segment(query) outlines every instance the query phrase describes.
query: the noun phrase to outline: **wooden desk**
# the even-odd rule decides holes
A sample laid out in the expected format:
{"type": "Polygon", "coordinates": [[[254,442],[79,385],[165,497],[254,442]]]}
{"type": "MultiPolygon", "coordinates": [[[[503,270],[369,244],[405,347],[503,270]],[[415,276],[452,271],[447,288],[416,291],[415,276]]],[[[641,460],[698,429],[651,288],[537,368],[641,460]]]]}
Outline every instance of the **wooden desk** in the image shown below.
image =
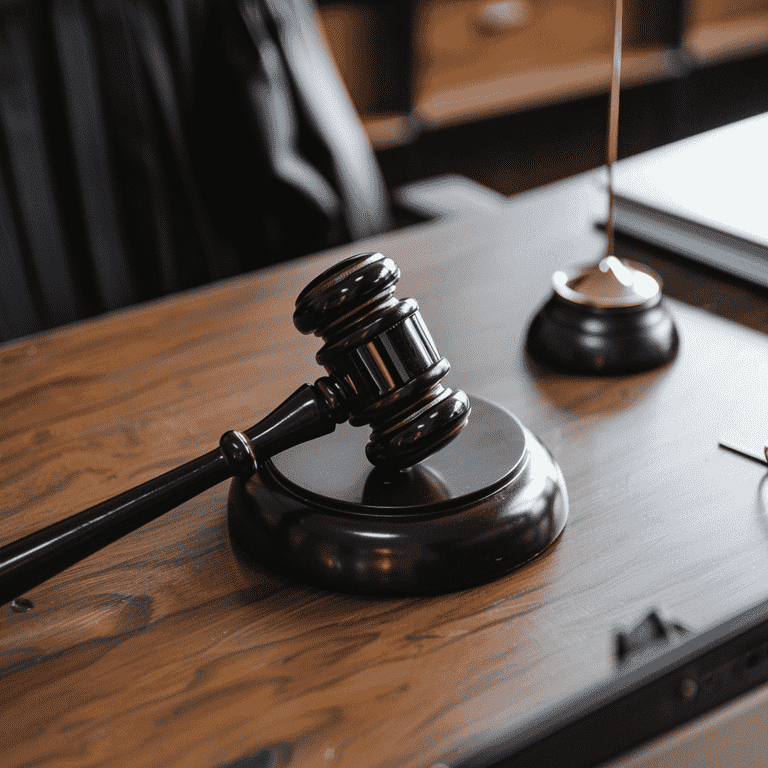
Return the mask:
{"type": "Polygon", "coordinates": [[[664,370],[625,378],[577,378],[538,370],[527,363],[521,343],[531,314],[546,297],[553,268],[596,257],[603,243],[594,226],[602,199],[590,182],[581,178],[517,198],[500,215],[459,218],[423,225],[306,260],[0,347],[0,468],[4,507],[1,544],[138,483],[210,448],[225,429],[249,427],[301,383],[320,375],[312,357],[318,344],[292,329],[291,306],[300,289],[322,269],[347,254],[376,248],[392,256],[404,270],[399,295],[417,297],[439,347],[454,367],[448,381],[509,407],[548,444],[563,468],[571,499],[571,519],[558,545],[543,557],[503,580],[438,598],[385,600],[324,593],[242,565],[232,553],[226,530],[224,484],[91,557],[27,595],[35,607],[22,614],[0,607],[0,750],[3,766],[239,766],[428,768],[441,762],[454,767],[566,694],[601,679],[612,668],[612,628],[634,624],[651,605],[697,630],[765,598],[768,587],[768,523],[756,492],[766,468],[716,447],[728,428],[766,428],[768,336],[679,303],[672,303],[683,341],[678,359],[664,370]]]}

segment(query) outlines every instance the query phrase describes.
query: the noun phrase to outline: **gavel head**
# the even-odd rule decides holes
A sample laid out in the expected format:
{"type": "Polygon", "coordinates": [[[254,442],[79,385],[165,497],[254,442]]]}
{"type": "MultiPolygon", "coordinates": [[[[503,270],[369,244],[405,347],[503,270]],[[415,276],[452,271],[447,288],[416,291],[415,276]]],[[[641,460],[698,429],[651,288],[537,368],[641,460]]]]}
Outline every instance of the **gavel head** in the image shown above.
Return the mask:
{"type": "Polygon", "coordinates": [[[369,461],[376,466],[399,469],[415,465],[452,440],[466,424],[470,413],[470,401],[464,392],[443,387],[441,381],[450,369],[448,361],[440,355],[421,317],[417,302],[412,299],[397,300],[393,294],[401,272],[393,261],[379,253],[366,253],[343,260],[313,280],[298,296],[293,318],[296,329],[305,334],[313,333],[325,342],[315,358],[344,392],[350,411],[349,422],[355,426],[370,424],[373,430],[365,451],[369,461]]]}

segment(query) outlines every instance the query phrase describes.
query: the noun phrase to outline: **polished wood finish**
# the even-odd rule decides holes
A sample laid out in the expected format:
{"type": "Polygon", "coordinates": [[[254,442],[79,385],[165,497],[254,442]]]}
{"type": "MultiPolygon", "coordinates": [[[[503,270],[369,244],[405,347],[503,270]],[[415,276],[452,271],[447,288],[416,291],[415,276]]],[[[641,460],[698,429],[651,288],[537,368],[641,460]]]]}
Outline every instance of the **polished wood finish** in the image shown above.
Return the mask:
{"type": "Polygon", "coordinates": [[[685,38],[685,43],[695,60],[700,63],[709,63],[768,51],[768,0],[691,0],[687,6],[688,20],[685,38]]]}
{"type": "MultiPolygon", "coordinates": [[[[386,5],[370,0],[349,0],[340,4],[323,0],[320,11],[331,51],[373,145],[380,150],[410,143],[421,127],[432,130],[577,100],[607,91],[610,83],[610,55],[614,5],[612,0],[514,0],[500,3],[493,0],[413,0],[384,11],[386,5]],[[385,22],[400,29],[402,40],[413,38],[412,61],[400,62],[401,76],[411,73],[410,81],[388,78],[384,57],[393,57],[392,31],[382,26],[385,22]],[[393,99],[387,92],[393,88],[400,90],[399,101],[408,104],[417,118],[416,122],[382,104],[393,99]]],[[[680,78],[691,68],[706,67],[725,61],[754,58],[768,52],[768,1],[760,0],[671,0],[666,3],[626,0],[625,7],[622,87],[629,87],[680,78]]],[[[395,60],[409,57],[411,46],[397,42],[395,60]]]]}
{"type": "Polygon", "coordinates": [[[567,521],[568,507],[564,477],[546,448],[504,408],[473,396],[471,418],[458,437],[443,450],[402,474],[365,465],[365,435],[359,430],[342,428],[322,442],[306,443],[263,464],[246,484],[232,484],[227,508],[231,541],[257,562],[291,580],[332,591],[385,597],[426,596],[458,591],[505,575],[544,553],[559,537],[567,521]]]}
{"type": "Polygon", "coordinates": [[[581,178],[516,198],[500,213],[449,218],[0,347],[0,468],[5,501],[0,543],[6,543],[195,456],[229,427],[245,426],[263,416],[301,381],[315,377],[314,342],[295,333],[290,318],[297,291],[324,268],[355,251],[382,250],[402,267],[401,294],[416,297],[437,344],[454,368],[446,381],[511,409],[552,450],[566,476],[571,504],[570,521],[556,547],[517,572],[481,587],[436,598],[390,600],[344,596],[290,583],[260,568],[250,569],[233,554],[226,530],[224,483],[109,547],[24,596],[34,607],[0,608],[0,750],[3,766],[190,766],[263,765],[423,768],[441,761],[453,766],[505,729],[514,728],[564,694],[601,679],[612,667],[612,628],[635,625],[651,606],[697,630],[764,598],[768,578],[768,527],[757,489],[766,467],[716,447],[724,431],[758,432],[768,421],[765,395],[768,337],[676,301],[670,303],[681,335],[680,354],[667,368],[634,376],[598,379],[553,373],[528,362],[522,348],[527,322],[548,295],[552,269],[598,257],[605,243],[593,223],[605,214],[595,178],[581,178]]]}
{"type": "Polygon", "coordinates": [[[692,24],[686,36],[686,46],[695,61],[700,64],[707,64],[761,54],[768,52],[768,4],[762,2],[763,10],[746,15],[733,16],[722,19],[702,19],[698,24],[692,24]]]}

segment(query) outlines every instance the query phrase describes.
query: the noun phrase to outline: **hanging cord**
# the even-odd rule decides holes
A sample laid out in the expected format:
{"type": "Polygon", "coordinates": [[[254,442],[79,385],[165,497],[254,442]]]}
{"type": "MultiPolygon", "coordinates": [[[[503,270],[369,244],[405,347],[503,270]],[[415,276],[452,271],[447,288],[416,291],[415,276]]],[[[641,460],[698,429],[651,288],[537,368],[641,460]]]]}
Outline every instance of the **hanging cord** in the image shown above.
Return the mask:
{"type": "Polygon", "coordinates": [[[615,18],[612,74],[610,87],[607,156],[608,187],[609,195],[609,208],[606,229],[607,240],[606,257],[614,254],[614,230],[613,221],[614,207],[613,164],[617,161],[619,105],[621,66],[623,0],[615,0],[615,18]]]}

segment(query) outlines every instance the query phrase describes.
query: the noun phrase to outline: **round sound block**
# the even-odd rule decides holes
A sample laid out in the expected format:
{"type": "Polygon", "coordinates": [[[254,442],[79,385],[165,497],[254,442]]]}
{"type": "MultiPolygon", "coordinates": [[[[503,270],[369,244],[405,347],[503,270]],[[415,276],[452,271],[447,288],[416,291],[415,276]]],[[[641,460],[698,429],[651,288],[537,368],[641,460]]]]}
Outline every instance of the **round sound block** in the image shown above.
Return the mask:
{"type": "Polygon", "coordinates": [[[666,364],[674,358],[678,350],[679,338],[673,319],[663,299],[660,278],[648,267],[609,256],[597,264],[577,266],[567,271],[559,271],[553,274],[553,295],[534,317],[528,330],[526,348],[531,357],[553,368],[580,375],[623,375],[650,370],[666,364]]]}
{"type": "Polygon", "coordinates": [[[565,484],[560,470],[546,447],[509,412],[492,403],[473,397],[470,421],[454,441],[416,467],[394,473],[372,468],[365,458],[366,431],[343,424],[334,433],[285,451],[262,464],[249,481],[233,480],[229,497],[230,537],[239,548],[269,569],[295,580],[335,591],[388,595],[418,595],[452,591],[501,576],[537,556],[556,540],[566,524],[568,506],[565,484]]]}

